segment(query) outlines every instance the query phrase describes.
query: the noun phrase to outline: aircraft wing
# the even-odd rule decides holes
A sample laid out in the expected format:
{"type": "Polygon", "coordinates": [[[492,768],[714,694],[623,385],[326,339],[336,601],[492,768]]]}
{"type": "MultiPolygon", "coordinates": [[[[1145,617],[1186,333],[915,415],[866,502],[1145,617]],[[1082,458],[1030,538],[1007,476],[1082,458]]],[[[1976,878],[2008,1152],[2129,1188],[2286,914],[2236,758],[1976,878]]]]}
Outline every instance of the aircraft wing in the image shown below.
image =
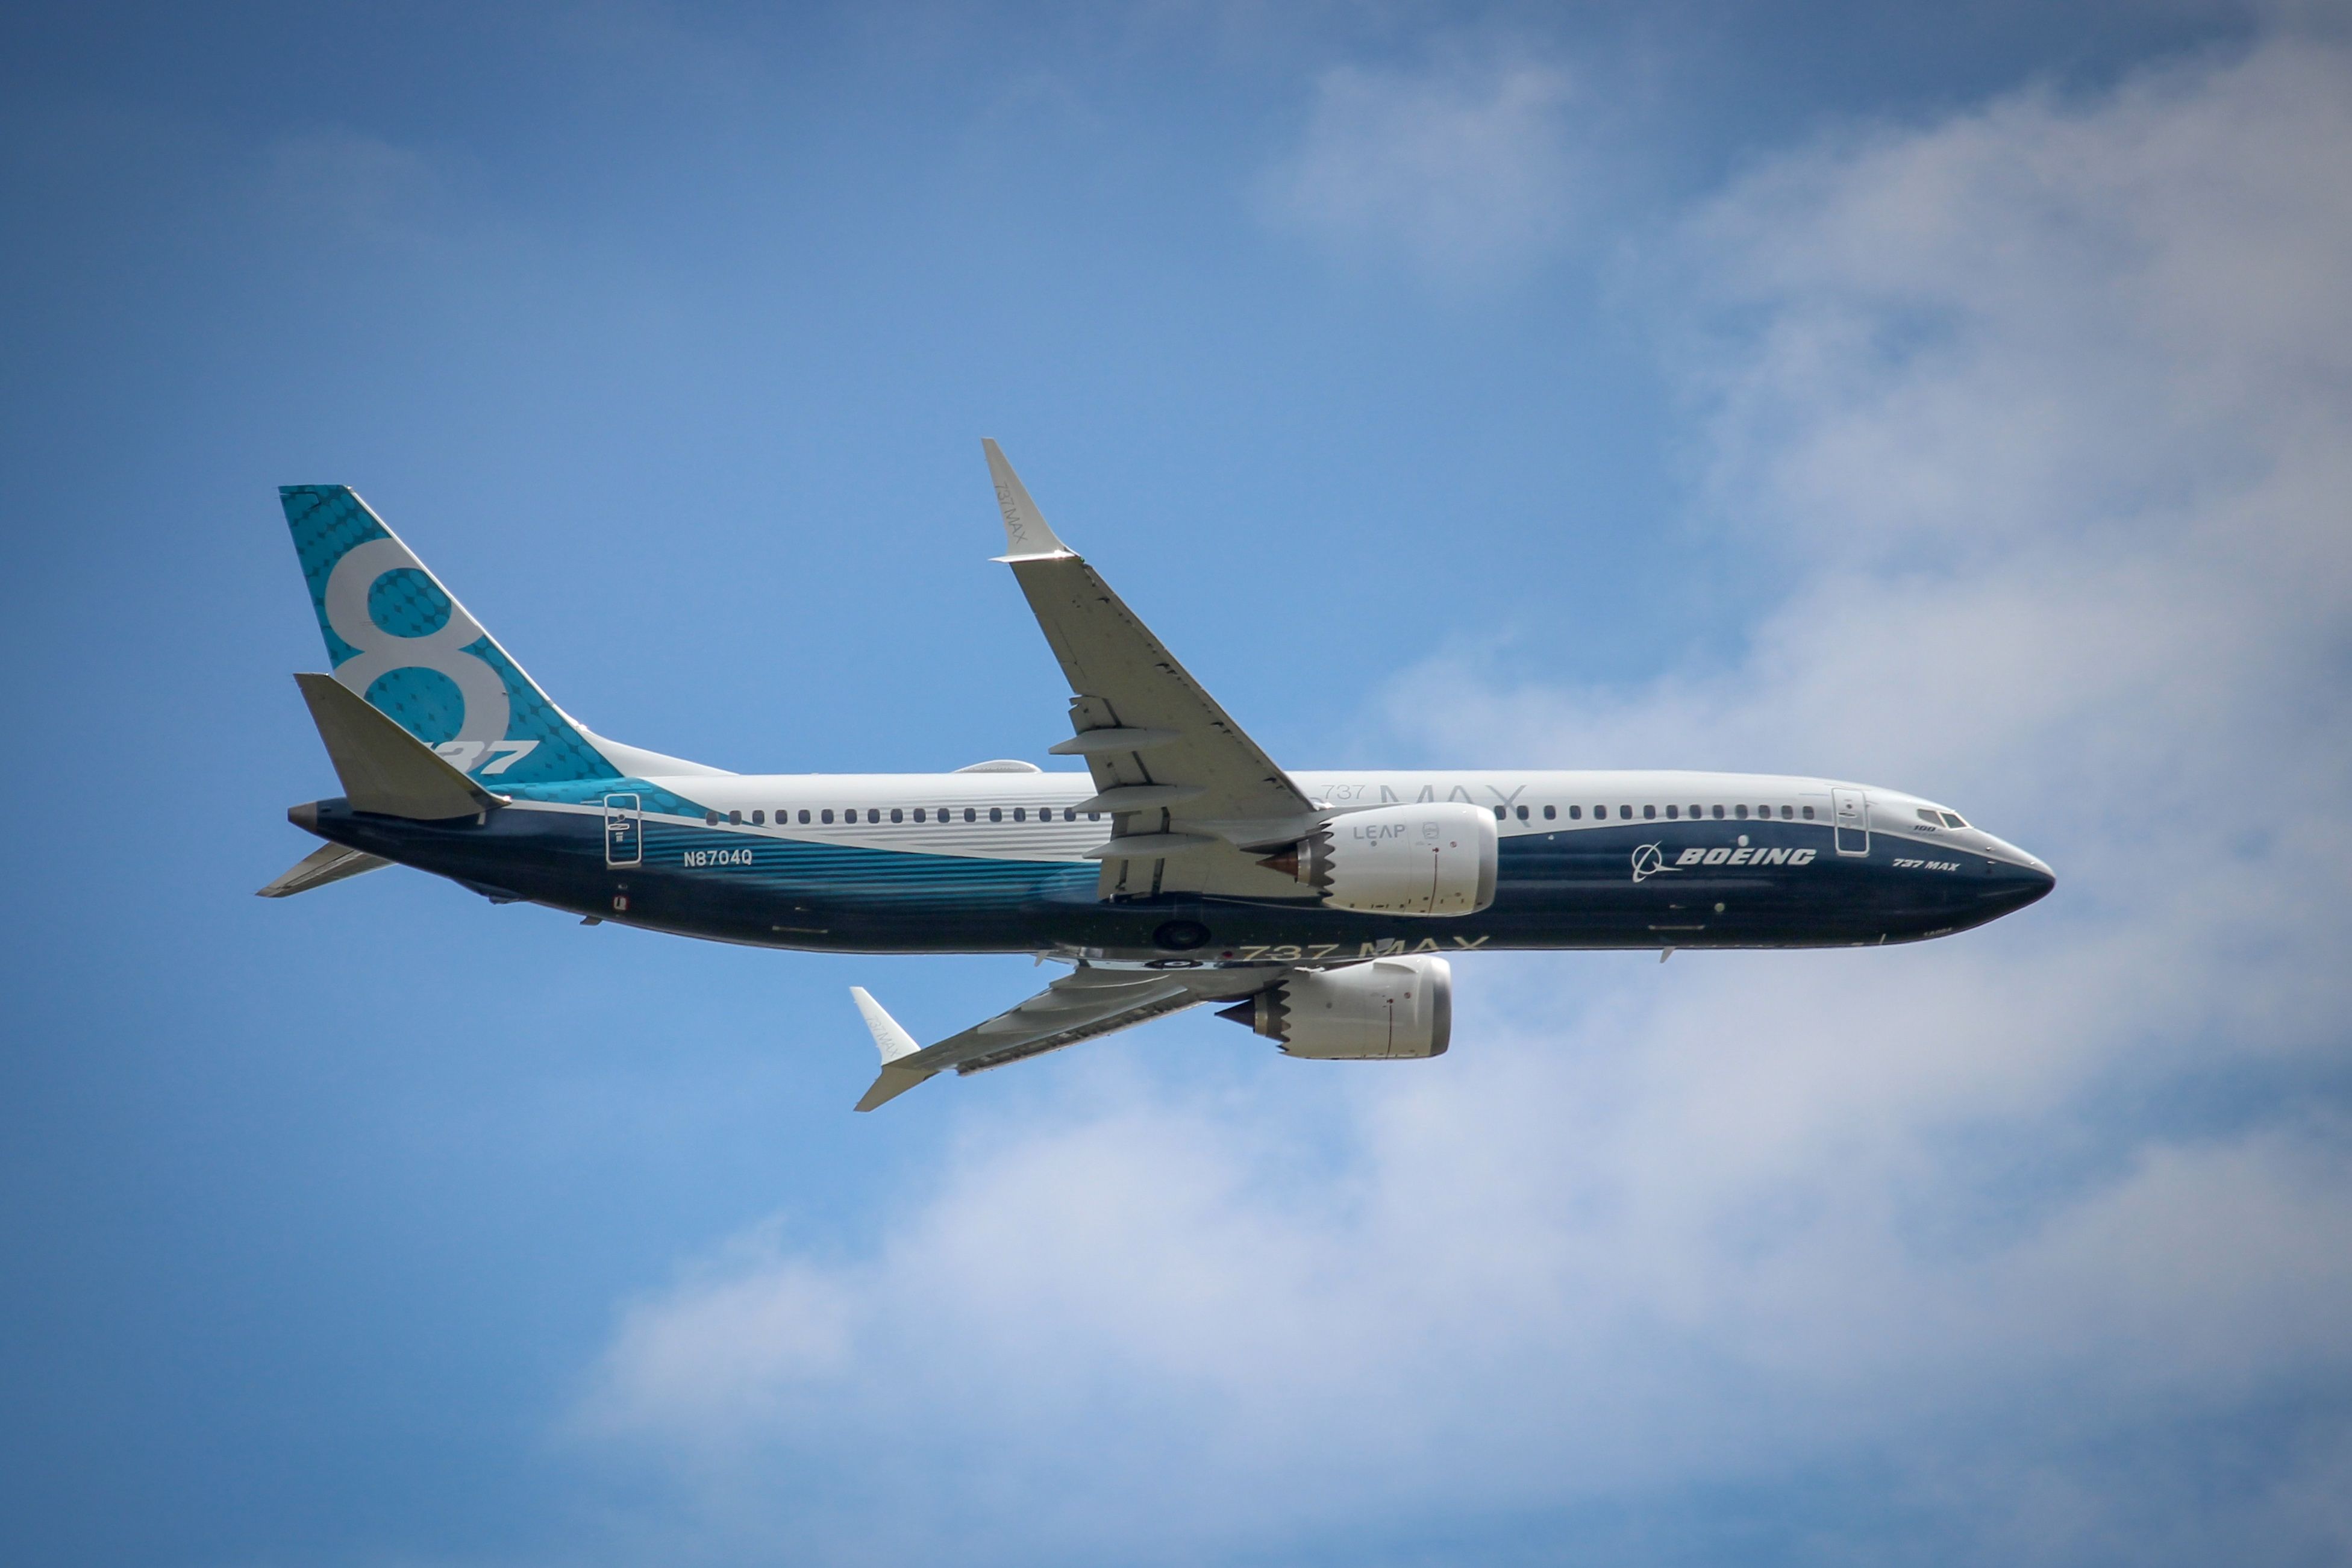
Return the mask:
{"type": "Polygon", "coordinates": [[[881,1071],[855,1109],[870,1111],[939,1072],[951,1069],[963,1075],[1000,1067],[1120,1030],[1208,1000],[1229,1000],[1252,995],[1276,982],[1288,971],[1278,967],[1163,971],[1080,967],[1014,1008],[927,1048],[919,1047],[862,987],[851,990],[881,1053],[881,1071]]]}
{"type": "Polygon", "coordinates": [[[993,440],[983,443],[1009,543],[1006,557],[1073,691],[1069,712],[1076,735],[1051,751],[1085,757],[1098,794],[1082,809],[1108,813],[1113,827],[1104,846],[1089,852],[1105,862],[1098,893],[1107,899],[1184,891],[1276,899],[1300,897],[1296,878],[1258,866],[1263,849],[1292,841],[1314,826],[1316,805],[1205,690],[1092,568],[1055,535],[993,440]]]}

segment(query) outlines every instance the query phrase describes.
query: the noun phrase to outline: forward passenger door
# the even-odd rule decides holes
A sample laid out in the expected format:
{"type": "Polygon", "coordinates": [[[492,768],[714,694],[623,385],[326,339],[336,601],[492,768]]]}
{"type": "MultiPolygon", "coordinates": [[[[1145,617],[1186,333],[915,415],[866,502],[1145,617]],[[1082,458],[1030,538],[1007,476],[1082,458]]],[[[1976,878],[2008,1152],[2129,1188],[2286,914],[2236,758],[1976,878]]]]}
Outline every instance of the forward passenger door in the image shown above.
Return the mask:
{"type": "Polygon", "coordinates": [[[1868,854],[1870,822],[1866,800],[1863,789],[1839,787],[1832,789],[1834,836],[1836,852],[1842,855],[1860,856],[1868,854]]]}

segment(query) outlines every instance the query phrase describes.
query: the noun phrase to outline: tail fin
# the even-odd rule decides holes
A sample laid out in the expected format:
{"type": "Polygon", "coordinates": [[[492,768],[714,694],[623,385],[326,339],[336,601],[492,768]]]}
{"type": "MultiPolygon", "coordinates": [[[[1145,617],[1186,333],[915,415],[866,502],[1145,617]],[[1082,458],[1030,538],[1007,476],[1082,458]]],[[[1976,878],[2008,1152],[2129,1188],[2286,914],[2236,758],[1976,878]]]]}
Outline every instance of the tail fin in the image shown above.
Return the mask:
{"type": "Polygon", "coordinates": [[[350,487],[341,486],[281,486],[281,498],[337,680],[471,778],[505,784],[551,783],[621,777],[624,770],[590,733],[562,712],[350,487]]]}

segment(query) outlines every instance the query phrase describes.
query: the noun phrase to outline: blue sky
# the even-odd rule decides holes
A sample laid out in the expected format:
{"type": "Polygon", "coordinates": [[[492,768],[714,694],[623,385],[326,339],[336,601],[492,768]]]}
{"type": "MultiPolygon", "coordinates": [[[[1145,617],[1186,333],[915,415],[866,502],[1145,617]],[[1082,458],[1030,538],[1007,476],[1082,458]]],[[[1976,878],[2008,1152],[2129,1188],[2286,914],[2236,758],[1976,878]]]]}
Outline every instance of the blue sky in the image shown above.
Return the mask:
{"type": "Polygon", "coordinates": [[[2324,1562],[2352,1554],[2352,1002],[2347,914],[2352,473],[2352,57],[2334,5],[698,7],[17,7],[0,21],[0,493],[10,553],[5,725],[19,779],[51,779],[0,847],[16,912],[0,965],[0,1555],[11,1563],[412,1565],[842,1563],[2324,1562]],[[1728,766],[1858,776],[1948,800],[2056,864],[2058,896],[1988,931],[1899,953],[1510,956],[1461,968],[1455,1050],[1399,1071],[1293,1063],[1202,1018],[848,1115],[872,1060],[845,988],[868,984],[919,1035],[944,1034],[1026,992],[1021,961],[783,957],[576,924],[397,872],[270,904],[249,893],[307,848],[280,810],[332,787],[288,673],[320,663],[272,486],[353,484],[563,704],[607,736],[740,769],[930,769],[1045,752],[1064,691],[995,549],[981,435],[1003,439],[1042,505],[1255,734],[1293,764],[1728,766]]]}

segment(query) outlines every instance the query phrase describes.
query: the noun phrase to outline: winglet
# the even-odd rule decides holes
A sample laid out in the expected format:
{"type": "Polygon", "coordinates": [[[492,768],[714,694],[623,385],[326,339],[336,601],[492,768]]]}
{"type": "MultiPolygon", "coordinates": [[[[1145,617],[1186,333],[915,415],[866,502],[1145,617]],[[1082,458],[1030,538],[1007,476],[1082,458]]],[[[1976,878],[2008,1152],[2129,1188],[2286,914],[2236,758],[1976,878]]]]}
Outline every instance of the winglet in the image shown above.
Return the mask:
{"type": "Polygon", "coordinates": [[[1074,554],[1051,528],[993,438],[983,438],[983,447],[1009,541],[1006,559],[1023,559],[1074,554]]]}
{"type": "Polygon", "coordinates": [[[920,1050],[914,1040],[864,988],[853,986],[850,989],[854,1000],[874,1037],[884,1066],[920,1050]]]}
{"type": "Polygon", "coordinates": [[[852,997],[872,1033],[880,1054],[882,1068],[878,1076],[855,1107],[859,1112],[870,1111],[924,1082],[935,1072],[936,1069],[909,1069],[894,1066],[896,1062],[918,1052],[920,1048],[900,1025],[861,987],[851,987],[852,997]]]}

